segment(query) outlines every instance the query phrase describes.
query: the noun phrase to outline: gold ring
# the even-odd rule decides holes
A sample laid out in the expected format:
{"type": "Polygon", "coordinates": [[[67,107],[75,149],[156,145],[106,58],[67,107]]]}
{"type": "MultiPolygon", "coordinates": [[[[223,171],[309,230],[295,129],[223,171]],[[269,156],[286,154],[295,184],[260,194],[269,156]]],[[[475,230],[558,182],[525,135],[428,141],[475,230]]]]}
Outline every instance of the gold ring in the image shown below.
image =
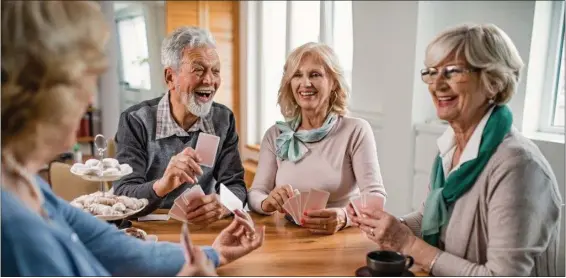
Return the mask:
{"type": "Polygon", "coordinates": [[[373,238],[375,236],[374,232],[374,228],[371,228],[370,230],[370,234],[373,238]]]}

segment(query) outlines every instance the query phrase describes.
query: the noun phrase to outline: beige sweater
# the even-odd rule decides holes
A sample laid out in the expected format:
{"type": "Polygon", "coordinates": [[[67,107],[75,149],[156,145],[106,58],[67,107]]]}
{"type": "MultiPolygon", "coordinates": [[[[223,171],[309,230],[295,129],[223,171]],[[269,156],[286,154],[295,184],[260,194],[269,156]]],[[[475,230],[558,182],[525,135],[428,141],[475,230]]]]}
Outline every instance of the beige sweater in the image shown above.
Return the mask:
{"type": "MultiPolygon", "coordinates": [[[[472,188],[454,203],[449,224],[442,232],[441,239],[444,243],[444,252],[438,258],[432,270],[434,276],[557,276],[557,260],[561,199],[556,179],[549,164],[535,144],[513,129],[506,137],[494,154],[472,188]]],[[[405,217],[407,224],[417,236],[421,236],[422,209],[405,217]]]]}
{"type": "Polygon", "coordinates": [[[362,192],[380,193],[386,196],[378,161],[374,136],[369,123],[365,120],[346,116],[338,118],[336,123],[324,139],[315,143],[305,143],[309,151],[304,158],[297,163],[279,160],[276,156],[276,139],[280,132],[275,125],[267,130],[261,145],[258,167],[248,198],[251,209],[262,214],[266,214],[261,208],[261,203],[275,186],[288,184],[302,192],[308,192],[312,187],[330,192],[327,207],[345,207],[348,203],[350,198],[358,195],[362,192]]]}

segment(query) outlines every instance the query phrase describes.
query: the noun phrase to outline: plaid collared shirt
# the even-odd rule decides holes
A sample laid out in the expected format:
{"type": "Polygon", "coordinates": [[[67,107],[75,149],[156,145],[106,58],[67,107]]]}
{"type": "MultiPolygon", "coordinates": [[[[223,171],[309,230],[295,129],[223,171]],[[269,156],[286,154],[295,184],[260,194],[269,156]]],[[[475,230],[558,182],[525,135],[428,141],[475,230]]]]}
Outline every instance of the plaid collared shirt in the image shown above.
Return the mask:
{"type": "Polygon", "coordinates": [[[196,123],[192,126],[186,131],[176,123],[172,116],[171,111],[169,97],[169,92],[167,92],[161,99],[158,104],[157,110],[156,129],[156,140],[169,137],[174,135],[181,137],[190,136],[189,132],[201,131],[210,134],[215,134],[214,127],[212,121],[212,108],[210,113],[204,117],[199,117],[196,123]]]}

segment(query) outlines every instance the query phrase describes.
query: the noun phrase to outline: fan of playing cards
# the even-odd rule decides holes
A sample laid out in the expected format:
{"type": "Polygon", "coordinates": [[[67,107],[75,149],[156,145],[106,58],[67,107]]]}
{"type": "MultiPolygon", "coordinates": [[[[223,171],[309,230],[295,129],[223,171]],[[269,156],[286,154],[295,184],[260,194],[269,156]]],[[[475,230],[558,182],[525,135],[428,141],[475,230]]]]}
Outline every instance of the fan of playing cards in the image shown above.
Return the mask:
{"type": "Polygon", "coordinates": [[[314,210],[318,210],[326,208],[330,193],[322,190],[312,188],[309,192],[299,192],[296,188],[294,191],[294,195],[290,198],[284,203],[283,207],[292,217],[294,221],[297,225],[301,225],[301,217],[306,209],[307,211],[314,210]]]}
{"type": "MultiPolygon", "coordinates": [[[[297,225],[301,225],[301,217],[305,211],[318,210],[326,208],[330,193],[322,190],[312,188],[309,192],[300,192],[296,189],[294,189],[294,195],[284,203],[283,207],[292,218],[297,225]]],[[[376,209],[383,210],[385,199],[381,194],[375,194],[365,193],[356,197],[355,197],[350,200],[357,215],[361,215],[360,209],[365,208],[376,209]]]]}
{"type": "MultiPolygon", "coordinates": [[[[190,188],[185,190],[180,196],[176,198],[172,207],[169,212],[169,216],[172,218],[182,222],[188,222],[187,215],[189,213],[188,208],[191,201],[206,196],[200,185],[196,184],[190,188]]],[[[243,209],[242,203],[238,197],[227,188],[224,184],[220,183],[220,202],[229,210],[233,212],[237,209],[243,209]]]]}

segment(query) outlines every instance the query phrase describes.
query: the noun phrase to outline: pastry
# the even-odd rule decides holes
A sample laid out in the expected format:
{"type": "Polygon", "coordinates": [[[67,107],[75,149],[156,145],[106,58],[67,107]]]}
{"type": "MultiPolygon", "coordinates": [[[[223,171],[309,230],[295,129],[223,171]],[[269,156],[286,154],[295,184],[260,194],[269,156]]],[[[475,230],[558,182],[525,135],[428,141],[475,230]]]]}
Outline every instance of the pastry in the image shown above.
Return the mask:
{"type": "Polygon", "coordinates": [[[113,209],[117,211],[124,212],[126,210],[126,206],[122,203],[119,202],[115,203],[112,207],[113,209]]]}
{"type": "Polygon", "coordinates": [[[114,168],[119,167],[120,164],[119,164],[118,160],[117,160],[113,158],[104,158],[102,161],[104,167],[107,168],[114,168]]]}
{"type": "Polygon", "coordinates": [[[103,170],[102,175],[105,176],[118,176],[120,175],[120,171],[115,168],[110,168],[103,170]]]}
{"type": "Polygon", "coordinates": [[[99,160],[95,159],[88,159],[85,163],[86,166],[90,168],[98,165],[99,164],[99,160]]]}
{"type": "Polygon", "coordinates": [[[124,232],[129,235],[140,239],[145,240],[147,233],[140,229],[131,227],[129,228],[123,229],[124,232]]]}
{"type": "Polygon", "coordinates": [[[72,166],[71,171],[72,172],[78,175],[108,176],[118,176],[128,174],[132,172],[131,166],[127,164],[120,164],[119,161],[113,158],[105,158],[101,161],[96,159],[90,159],[85,162],[85,164],[77,163],[72,166]]]}
{"type": "Polygon", "coordinates": [[[146,206],[148,203],[148,199],[138,199],[125,196],[118,196],[108,193],[98,191],[88,195],[82,195],[71,201],[71,205],[97,216],[115,216],[130,215],[134,212],[146,206]]]}
{"type": "Polygon", "coordinates": [[[118,211],[113,210],[112,207],[106,205],[93,203],[87,209],[87,211],[94,215],[114,216],[118,216],[123,214],[122,213],[118,211]]]}
{"type": "Polygon", "coordinates": [[[121,174],[124,174],[132,172],[133,170],[131,166],[127,164],[123,164],[119,165],[119,166],[121,174]]]}

